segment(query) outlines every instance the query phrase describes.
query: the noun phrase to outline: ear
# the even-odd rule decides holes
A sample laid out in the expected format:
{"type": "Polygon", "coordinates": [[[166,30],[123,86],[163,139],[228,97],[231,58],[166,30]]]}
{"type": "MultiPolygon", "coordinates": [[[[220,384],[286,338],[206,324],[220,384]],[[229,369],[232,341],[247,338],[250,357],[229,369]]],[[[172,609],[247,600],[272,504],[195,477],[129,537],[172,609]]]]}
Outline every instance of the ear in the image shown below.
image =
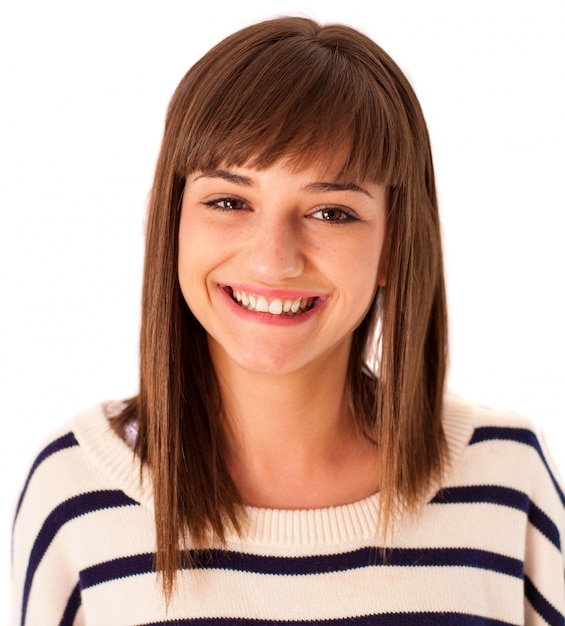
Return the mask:
{"type": "Polygon", "coordinates": [[[383,270],[379,270],[379,274],[377,283],[379,287],[386,287],[387,283],[387,272],[383,270]]]}

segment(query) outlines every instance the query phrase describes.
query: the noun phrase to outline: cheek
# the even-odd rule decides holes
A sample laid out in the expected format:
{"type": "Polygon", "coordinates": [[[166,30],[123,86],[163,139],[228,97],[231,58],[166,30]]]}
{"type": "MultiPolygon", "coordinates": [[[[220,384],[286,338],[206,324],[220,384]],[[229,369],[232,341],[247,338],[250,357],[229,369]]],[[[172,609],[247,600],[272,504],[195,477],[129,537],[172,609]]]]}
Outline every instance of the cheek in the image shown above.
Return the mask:
{"type": "Polygon", "coordinates": [[[194,296],[195,291],[200,281],[198,277],[203,273],[206,262],[204,254],[206,248],[193,225],[188,223],[187,219],[182,216],[179,228],[178,255],[178,276],[180,287],[186,302],[192,309],[191,301],[194,296]]]}
{"type": "Polygon", "coordinates": [[[350,273],[351,278],[360,290],[365,290],[368,294],[373,294],[380,280],[381,266],[381,260],[383,249],[383,242],[384,238],[380,232],[359,242],[351,251],[352,257],[350,273]]]}
{"type": "Polygon", "coordinates": [[[187,304],[192,308],[191,302],[196,304],[195,300],[204,297],[210,277],[216,268],[222,265],[229,253],[225,233],[210,227],[196,219],[189,219],[182,216],[179,227],[178,258],[178,275],[180,287],[187,304]]]}
{"type": "Polygon", "coordinates": [[[190,219],[183,212],[179,226],[179,272],[184,272],[193,271],[197,268],[206,264],[207,256],[211,255],[214,251],[215,247],[210,245],[207,229],[194,218],[190,219]]]}

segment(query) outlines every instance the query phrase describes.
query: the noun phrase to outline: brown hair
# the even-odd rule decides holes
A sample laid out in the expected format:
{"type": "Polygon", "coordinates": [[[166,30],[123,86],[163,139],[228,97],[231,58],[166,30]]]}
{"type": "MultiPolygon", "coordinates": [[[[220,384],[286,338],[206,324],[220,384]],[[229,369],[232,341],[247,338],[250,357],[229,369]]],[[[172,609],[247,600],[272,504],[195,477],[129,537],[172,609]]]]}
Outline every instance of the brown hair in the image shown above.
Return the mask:
{"type": "Polygon", "coordinates": [[[149,205],[143,289],[140,355],[140,391],[124,411],[121,424],[135,418],[139,423],[138,455],[151,469],[154,492],[157,548],[156,567],[163,575],[164,592],[169,597],[188,536],[192,546],[207,547],[212,537],[222,541],[229,526],[241,533],[245,516],[241,501],[225,465],[222,451],[221,398],[209,355],[205,331],[185,304],[177,279],[179,208],[187,176],[191,171],[241,164],[264,169],[284,155],[298,169],[315,159],[330,158],[344,145],[349,149],[341,173],[344,177],[381,183],[389,188],[387,287],[380,288],[368,314],[354,334],[348,373],[349,395],[359,424],[378,444],[382,461],[380,486],[384,528],[388,526],[398,505],[413,511],[440,479],[445,448],[441,417],[446,360],[447,325],[439,223],[431,152],[426,126],[418,101],[405,76],[391,58],[369,38],[349,27],[338,25],[321,26],[304,18],[281,18],[249,26],[220,42],[189,70],[175,91],[169,109],[149,205]],[[374,348],[375,326],[379,325],[378,377],[367,366],[368,353],[374,348]]]}

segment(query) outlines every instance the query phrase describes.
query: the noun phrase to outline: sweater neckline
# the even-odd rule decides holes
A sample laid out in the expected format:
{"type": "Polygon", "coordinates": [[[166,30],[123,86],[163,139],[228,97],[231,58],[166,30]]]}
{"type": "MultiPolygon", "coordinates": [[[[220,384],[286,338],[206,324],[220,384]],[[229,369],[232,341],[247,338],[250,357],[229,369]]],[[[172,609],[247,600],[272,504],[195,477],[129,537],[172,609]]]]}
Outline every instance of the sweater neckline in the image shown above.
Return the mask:
{"type": "MultiPolygon", "coordinates": [[[[246,506],[247,520],[244,542],[256,545],[282,546],[295,545],[309,546],[337,544],[375,538],[378,521],[380,495],[376,493],[359,501],[343,505],[313,509],[270,509],[246,506]]],[[[107,403],[103,402],[78,415],[73,421],[72,426],[77,441],[97,470],[103,473],[110,482],[140,504],[152,511],[154,503],[151,482],[148,470],[142,467],[131,447],[115,433],[104,410],[107,403]]],[[[473,431],[474,405],[459,398],[447,396],[444,403],[443,425],[448,447],[448,458],[444,478],[444,483],[470,439],[473,431]]],[[[227,543],[240,543],[241,539],[234,533],[227,533],[227,543]]]]}

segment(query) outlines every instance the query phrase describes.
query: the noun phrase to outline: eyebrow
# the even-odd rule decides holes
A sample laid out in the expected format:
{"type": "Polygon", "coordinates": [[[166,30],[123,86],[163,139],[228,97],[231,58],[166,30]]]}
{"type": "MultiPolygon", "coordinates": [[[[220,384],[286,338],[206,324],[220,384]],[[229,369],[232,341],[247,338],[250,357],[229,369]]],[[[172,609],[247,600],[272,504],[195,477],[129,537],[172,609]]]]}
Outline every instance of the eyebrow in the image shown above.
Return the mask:
{"type": "MultiPolygon", "coordinates": [[[[373,198],[372,194],[367,190],[352,182],[327,182],[322,181],[318,182],[313,182],[305,185],[304,190],[309,193],[344,191],[352,191],[362,193],[371,198],[373,198]]],[[[222,169],[215,169],[203,173],[195,177],[194,181],[204,178],[217,178],[238,185],[250,187],[257,187],[256,183],[252,178],[238,174],[222,169]]]]}
{"type": "Polygon", "coordinates": [[[373,199],[373,197],[370,192],[356,184],[351,182],[337,183],[339,182],[314,182],[306,185],[305,190],[310,192],[339,191],[352,191],[362,193],[373,199]]]}
{"type": "Polygon", "coordinates": [[[252,178],[233,173],[227,170],[219,169],[206,171],[194,178],[195,181],[204,178],[218,178],[227,182],[233,183],[238,185],[252,187],[257,185],[252,178]]]}

